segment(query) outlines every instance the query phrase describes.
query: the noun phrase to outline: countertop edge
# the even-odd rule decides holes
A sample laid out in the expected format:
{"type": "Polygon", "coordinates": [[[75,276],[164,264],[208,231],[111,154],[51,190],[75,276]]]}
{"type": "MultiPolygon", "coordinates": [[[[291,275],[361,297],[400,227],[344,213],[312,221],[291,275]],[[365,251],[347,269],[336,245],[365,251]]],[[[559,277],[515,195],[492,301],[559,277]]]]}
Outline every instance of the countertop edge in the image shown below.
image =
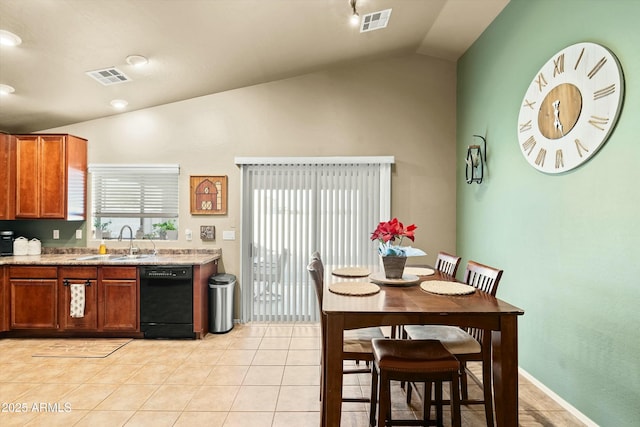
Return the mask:
{"type": "Polygon", "coordinates": [[[0,266],[9,266],[14,265],[29,266],[50,265],[71,266],[127,266],[150,265],[202,265],[217,261],[221,258],[221,252],[211,252],[213,253],[179,254],[159,254],[155,256],[146,257],[138,259],[114,260],[95,259],[91,260],[79,260],[84,256],[81,254],[46,254],[38,255],[8,256],[0,257],[0,266]]]}

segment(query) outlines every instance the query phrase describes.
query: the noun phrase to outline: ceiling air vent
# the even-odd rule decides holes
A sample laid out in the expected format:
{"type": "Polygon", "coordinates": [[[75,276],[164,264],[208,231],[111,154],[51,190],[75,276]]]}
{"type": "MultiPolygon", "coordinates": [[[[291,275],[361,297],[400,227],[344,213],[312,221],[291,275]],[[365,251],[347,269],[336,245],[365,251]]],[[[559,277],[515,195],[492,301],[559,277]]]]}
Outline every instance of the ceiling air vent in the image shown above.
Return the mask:
{"type": "Polygon", "coordinates": [[[367,14],[362,17],[361,24],[360,32],[366,32],[386,28],[392,9],[384,10],[367,14]]]}
{"type": "Polygon", "coordinates": [[[100,83],[105,86],[127,82],[132,80],[121,71],[114,67],[110,67],[108,68],[91,71],[85,73],[100,83]]]}

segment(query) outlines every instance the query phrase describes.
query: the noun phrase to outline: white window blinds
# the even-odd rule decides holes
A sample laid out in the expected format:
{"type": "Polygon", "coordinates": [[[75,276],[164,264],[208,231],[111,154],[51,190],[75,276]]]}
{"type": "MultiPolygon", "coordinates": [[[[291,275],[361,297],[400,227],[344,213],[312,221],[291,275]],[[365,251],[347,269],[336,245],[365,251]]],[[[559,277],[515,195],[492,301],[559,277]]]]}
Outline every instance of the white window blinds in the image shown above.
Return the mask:
{"type": "Polygon", "coordinates": [[[179,209],[178,185],[179,165],[119,165],[91,164],[88,169],[91,174],[92,190],[92,212],[95,217],[110,217],[171,218],[178,217],[179,209]]]}
{"type": "Polygon", "coordinates": [[[380,221],[388,218],[390,210],[390,173],[393,157],[350,158],[317,158],[255,159],[237,158],[236,163],[242,166],[242,277],[243,321],[314,321],[318,319],[318,303],[306,269],[310,255],[315,250],[319,251],[326,265],[341,266],[370,264],[377,261],[376,246],[370,240],[370,235],[380,221]]]}

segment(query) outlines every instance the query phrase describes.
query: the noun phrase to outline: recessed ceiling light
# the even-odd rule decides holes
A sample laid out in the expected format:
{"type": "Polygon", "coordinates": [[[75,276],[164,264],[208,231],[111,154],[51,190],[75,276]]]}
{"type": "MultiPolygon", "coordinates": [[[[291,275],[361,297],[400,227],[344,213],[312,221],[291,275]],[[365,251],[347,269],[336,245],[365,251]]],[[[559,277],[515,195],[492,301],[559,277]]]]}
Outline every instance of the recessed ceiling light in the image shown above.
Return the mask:
{"type": "Polygon", "coordinates": [[[145,65],[148,63],[148,59],[145,57],[141,55],[131,55],[126,58],[126,62],[130,65],[134,66],[135,67],[140,67],[145,65]]]}
{"type": "Polygon", "coordinates": [[[12,93],[15,92],[15,89],[11,86],[10,85],[0,84],[0,95],[7,95],[12,93]]]}
{"type": "Polygon", "coordinates": [[[21,44],[22,42],[21,38],[15,34],[5,30],[0,30],[0,43],[1,45],[12,46],[16,46],[21,44]]]}
{"type": "Polygon", "coordinates": [[[112,100],[110,103],[112,107],[118,110],[121,110],[125,108],[128,104],[129,103],[125,100],[119,99],[114,99],[116,100],[112,100]]]}

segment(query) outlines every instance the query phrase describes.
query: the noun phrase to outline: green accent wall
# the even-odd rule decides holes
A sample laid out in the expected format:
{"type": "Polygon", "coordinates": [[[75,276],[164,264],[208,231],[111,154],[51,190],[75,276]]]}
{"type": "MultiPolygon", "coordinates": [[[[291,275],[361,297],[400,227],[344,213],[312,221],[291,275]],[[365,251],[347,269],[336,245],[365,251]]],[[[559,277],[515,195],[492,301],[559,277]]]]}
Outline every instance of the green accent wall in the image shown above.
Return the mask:
{"type": "Polygon", "coordinates": [[[498,297],[526,310],[519,320],[519,365],[525,370],[593,421],[604,426],[637,426],[640,418],[640,222],[638,215],[640,208],[640,66],[640,0],[512,0],[499,16],[458,62],[457,102],[457,248],[465,263],[470,258],[505,270],[498,297]],[[525,161],[518,146],[517,127],[519,108],[528,85],[541,66],[558,51],[582,40],[599,43],[613,51],[620,61],[625,76],[626,94],[619,121],[608,141],[587,163],[562,175],[547,175],[537,171],[525,161]],[[474,143],[473,133],[486,136],[488,143],[488,164],[485,183],[468,185],[464,180],[464,160],[467,145],[474,143]]]}

